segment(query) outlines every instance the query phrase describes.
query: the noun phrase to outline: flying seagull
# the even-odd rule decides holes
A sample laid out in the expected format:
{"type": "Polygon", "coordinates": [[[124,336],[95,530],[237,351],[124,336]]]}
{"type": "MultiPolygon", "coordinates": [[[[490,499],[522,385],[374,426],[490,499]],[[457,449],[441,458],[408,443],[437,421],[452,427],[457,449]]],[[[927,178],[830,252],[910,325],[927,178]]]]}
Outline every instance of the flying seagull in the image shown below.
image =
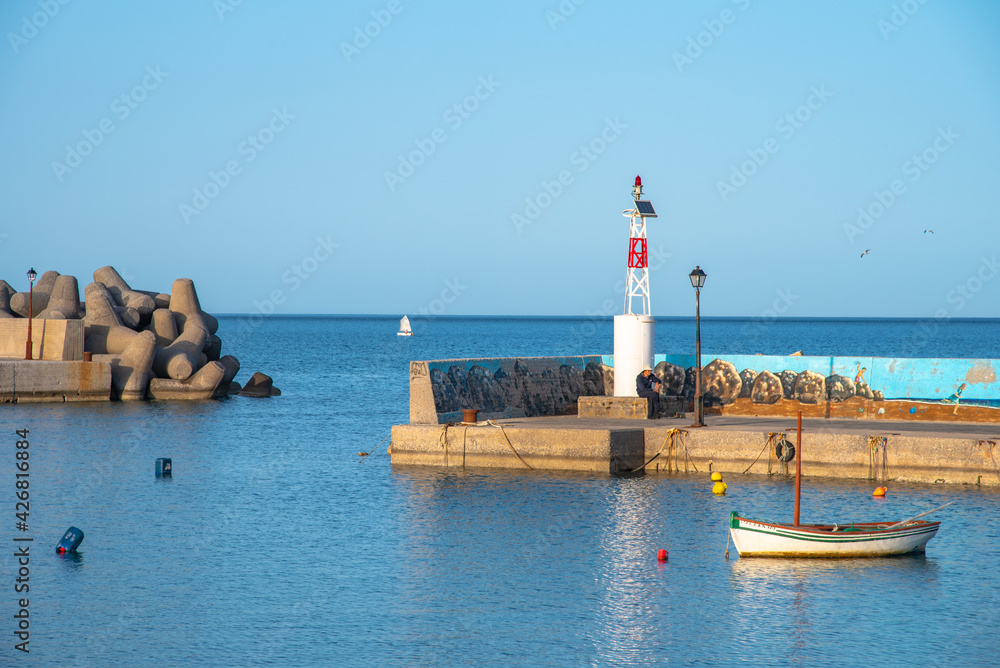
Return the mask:
{"type": "Polygon", "coordinates": [[[934,233],[933,230],[927,229],[926,230],[925,228],[924,233],[929,233],[933,234],[934,233]]]}
{"type": "Polygon", "coordinates": [[[861,255],[862,259],[866,254],[868,254],[871,249],[866,249],[861,255]]]}

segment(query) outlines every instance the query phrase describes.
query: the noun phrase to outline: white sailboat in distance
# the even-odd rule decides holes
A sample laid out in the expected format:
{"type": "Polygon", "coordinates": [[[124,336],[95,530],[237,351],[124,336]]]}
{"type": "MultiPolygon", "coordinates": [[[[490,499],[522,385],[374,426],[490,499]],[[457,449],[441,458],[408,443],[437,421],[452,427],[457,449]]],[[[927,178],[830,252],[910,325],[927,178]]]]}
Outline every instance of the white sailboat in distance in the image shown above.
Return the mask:
{"type": "Polygon", "coordinates": [[[408,317],[404,315],[400,321],[399,330],[397,333],[398,336],[412,336],[413,334],[408,317]]]}

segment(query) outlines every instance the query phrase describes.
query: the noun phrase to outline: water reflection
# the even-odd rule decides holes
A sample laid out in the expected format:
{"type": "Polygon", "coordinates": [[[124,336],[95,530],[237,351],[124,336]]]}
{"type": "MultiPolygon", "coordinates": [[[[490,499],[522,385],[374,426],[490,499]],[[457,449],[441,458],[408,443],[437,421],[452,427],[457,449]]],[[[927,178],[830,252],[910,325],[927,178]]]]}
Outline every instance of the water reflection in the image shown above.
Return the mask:
{"type": "Polygon", "coordinates": [[[644,478],[621,478],[612,482],[608,519],[602,526],[600,538],[603,567],[601,574],[602,602],[594,640],[597,653],[595,665],[650,665],[658,662],[656,647],[671,630],[661,623],[670,618],[660,609],[660,602],[650,577],[652,569],[651,546],[655,544],[654,518],[658,515],[655,499],[655,487],[644,478]]]}

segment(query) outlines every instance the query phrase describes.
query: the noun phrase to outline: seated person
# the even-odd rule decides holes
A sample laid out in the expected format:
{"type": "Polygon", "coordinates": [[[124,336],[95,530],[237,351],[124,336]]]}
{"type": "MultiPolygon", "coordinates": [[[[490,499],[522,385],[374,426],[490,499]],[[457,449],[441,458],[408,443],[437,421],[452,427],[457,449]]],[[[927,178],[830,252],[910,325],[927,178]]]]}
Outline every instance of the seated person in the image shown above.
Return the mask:
{"type": "Polygon", "coordinates": [[[638,396],[648,398],[648,408],[647,419],[654,419],[658,417],[659,411],[659,389],[660,383],[656,377],[652,374],[652,368],[647,364],[636,378],[636,387],[638,396]]]}

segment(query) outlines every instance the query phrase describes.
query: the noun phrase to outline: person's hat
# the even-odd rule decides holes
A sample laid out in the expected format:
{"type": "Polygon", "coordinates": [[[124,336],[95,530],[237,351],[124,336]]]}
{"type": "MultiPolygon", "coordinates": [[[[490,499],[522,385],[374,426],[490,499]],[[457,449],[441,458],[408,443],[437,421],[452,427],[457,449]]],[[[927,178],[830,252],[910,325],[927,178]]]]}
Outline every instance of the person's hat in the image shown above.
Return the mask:
{"type": "Polygon", "coordinates": [[[652,367],[647,364],[643,366],[642,371],[652,371],[652,367]]]}

